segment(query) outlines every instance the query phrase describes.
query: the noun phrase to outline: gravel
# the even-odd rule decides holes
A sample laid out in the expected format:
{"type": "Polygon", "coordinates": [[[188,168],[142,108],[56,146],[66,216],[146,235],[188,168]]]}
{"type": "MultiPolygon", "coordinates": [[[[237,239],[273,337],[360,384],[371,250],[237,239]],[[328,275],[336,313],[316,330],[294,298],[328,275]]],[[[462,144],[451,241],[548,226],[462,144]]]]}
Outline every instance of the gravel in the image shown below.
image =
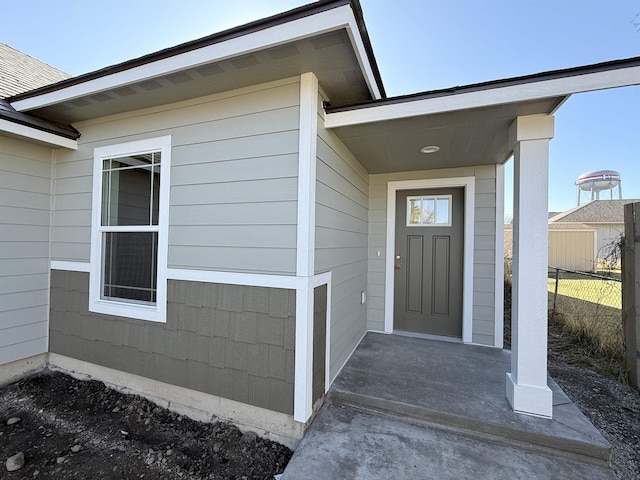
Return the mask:
{"type": "Polygon", "coordinates": [[[588,354],[578,342],[555,325],[551,324],[549,334],[549,373],[571,399],[609,442],[612,446],[611,466],[620,480],[640,479],[640,391],[626,383],[623,376],[624,370],[619,360],[603,359],[588,354]]]}

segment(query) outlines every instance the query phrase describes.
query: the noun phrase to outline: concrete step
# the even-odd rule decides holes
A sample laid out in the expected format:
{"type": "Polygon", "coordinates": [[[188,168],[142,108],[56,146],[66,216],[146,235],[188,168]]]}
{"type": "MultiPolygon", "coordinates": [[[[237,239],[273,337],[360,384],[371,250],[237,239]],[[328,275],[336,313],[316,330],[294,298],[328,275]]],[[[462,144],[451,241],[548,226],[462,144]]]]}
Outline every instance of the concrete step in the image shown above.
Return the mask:
{"type": "Polygon", "coordinates": [[[529,452],[512,446],[495,444],[437,428],[413,425],[384,414],[368,412],[349,406],[326,403],[320,410],[283,474],[282,480],[314,479],[319,480],[365,480],[420,479],[455,480],[464,479],[523,480],[612,480],[616,478],[612,470],[607,467],[536,452],[529,452]]]}
{"type": "Polygon", "coordinates": [[[520,426],[507,423],[498,424],[479,418],[471,418],[418,405],[413,405],[393,400],[336,389],[331,389],[327,398],[327,403],[339,406],[351,407],[361,411],[384,416],[412,425],[430,427],[455,433],[474,439],[537,453],[563,457],[574,461],[591,463],[605,466],[609,464],[611,453],[610,445],[582,435],[559,435],[543,431],[523,430],[520,426]]]}
{"type": "Polygon", "coordinates": [[[539,452],[597,464],[608,464],[612,452],[609,444],[552,379],[548,377],[548,385],[553,393],[553,420],[513,412],[506,398],[506,372],[510,371],[511,352],[498,349],[389,335],[368,333],[333,383],[328,395],[329,402],[394,416],[410,424],[431,426],[462,434],[468,437],[516,447],[526,451],[539,452]]]}

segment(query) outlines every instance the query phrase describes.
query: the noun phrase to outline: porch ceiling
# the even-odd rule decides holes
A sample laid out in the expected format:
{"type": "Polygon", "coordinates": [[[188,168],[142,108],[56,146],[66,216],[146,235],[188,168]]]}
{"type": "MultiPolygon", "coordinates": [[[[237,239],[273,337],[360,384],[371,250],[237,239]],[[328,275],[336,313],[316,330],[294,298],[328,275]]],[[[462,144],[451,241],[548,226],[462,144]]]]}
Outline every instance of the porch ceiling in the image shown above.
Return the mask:
{"type": "MultiPolygon", "coordinates": [[[[368,171],[373,174],[390,172],[435,169],[504,163],[512,155],[508,143],[509,126],[517,116],[537,114],[551,114],[563,100],[563,96],[542,99],[430,114],[336,127],[332,129],[368,171]],[[421,147],[435,145],[441,148],[438,152],[430,154],[420,153],[421,147]]],[[[361,111],[366,114],[366,107],[361,111]]]]}

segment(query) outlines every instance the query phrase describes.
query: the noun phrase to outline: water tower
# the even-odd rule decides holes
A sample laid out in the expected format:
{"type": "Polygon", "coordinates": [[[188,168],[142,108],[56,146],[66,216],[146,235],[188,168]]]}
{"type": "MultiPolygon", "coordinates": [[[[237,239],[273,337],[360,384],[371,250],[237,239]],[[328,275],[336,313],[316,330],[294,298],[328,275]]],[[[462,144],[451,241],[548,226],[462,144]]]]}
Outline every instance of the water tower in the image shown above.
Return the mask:
{"type": "Polygon", "coordinates": [[[581,202],[581,193],[584,191],[590,193],[590,199],[587,201],[600,200],[600,193],[604,191],[609,191],[609,198],[614,200],[614,189],[617,189],[618,195],[618,199],[622,199],[621,184],[621,177],[618,172],[611,170],[598,170],[584,173],[579,176],[575,183],[577,187],[577,205],[579,206],[581,202]]]}

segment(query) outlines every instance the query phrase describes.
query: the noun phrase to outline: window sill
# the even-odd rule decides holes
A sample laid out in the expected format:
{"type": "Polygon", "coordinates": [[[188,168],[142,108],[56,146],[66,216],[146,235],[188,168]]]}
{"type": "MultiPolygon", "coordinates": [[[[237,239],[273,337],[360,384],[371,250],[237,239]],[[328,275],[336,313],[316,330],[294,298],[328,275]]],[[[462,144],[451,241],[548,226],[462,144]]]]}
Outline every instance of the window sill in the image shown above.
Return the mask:
{"type": "Polygon", "coordinates": [[[166,317],[164,309],[160,308],[160,304],[152,305],[143,305],[114,301],[99,299],[101,300],[92,301],[89,306],[89,311],[96,313],[104,314],[135,319],[162,323],[166,323],[166,317]]]}

